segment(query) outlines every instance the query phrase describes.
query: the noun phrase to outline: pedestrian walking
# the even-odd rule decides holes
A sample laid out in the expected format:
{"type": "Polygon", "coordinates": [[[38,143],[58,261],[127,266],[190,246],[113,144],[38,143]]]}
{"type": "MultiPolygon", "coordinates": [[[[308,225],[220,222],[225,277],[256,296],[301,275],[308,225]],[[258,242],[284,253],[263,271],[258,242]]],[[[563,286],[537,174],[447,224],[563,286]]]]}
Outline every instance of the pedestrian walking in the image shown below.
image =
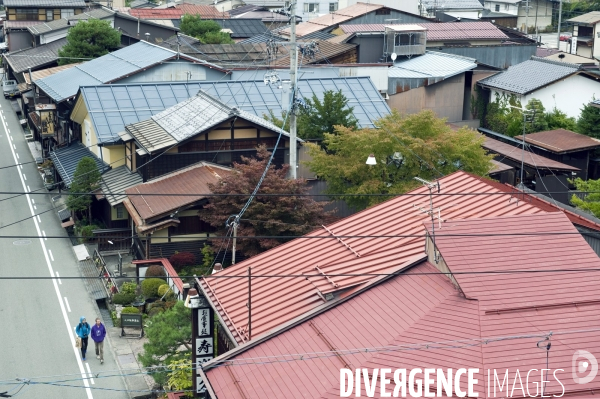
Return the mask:
{"type": "Polygon", "coordinates": [[[76,334],[81,338],[81,346],[82,360],[85,361],[86,359],[86,354],[88,343],[88,338],[91,330],[90,325],[86,322],[86,318],[82,316],[80,319],[80,323],[77,326],[75,330],[76,334]]]}
{"type": "Polygon", "coordinates": [[[103,352],[103,347],[104,339],[106,335],[106,331],[105,327],[101,322],[100,318],[96,318],[94,326],[92,326],[91,330],[91,334],[93,341],[94,339],[96,356],[100,361],[102,365],[104,361],[103,352]]]}

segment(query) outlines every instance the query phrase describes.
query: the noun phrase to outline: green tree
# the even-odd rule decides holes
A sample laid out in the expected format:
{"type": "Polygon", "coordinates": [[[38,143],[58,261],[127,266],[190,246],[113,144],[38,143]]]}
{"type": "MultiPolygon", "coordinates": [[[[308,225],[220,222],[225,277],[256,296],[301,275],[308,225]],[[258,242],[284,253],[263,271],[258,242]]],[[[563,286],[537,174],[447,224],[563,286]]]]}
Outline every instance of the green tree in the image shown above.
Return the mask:
{"type": "Polygon", "coordinates": [[[485,117],[483,123],[484,127],[499,133],[508,135],[512,137],[522,134],[522,112],[520,111],[521,103],[513,94],[508,96],[496,94],[496,98],[494,102],[490,102],[487,106],[485,117]]]}
{"type": "MultiPolygon", "coordinates": [[[[300,236],[322,224],[326,214],[323,209],[325,202],[315,202],[310,196],[304,196],[308,190],[305,179],[287,179],[289,165],[278,168],[271,164],[257,195],[244,214],[236,233],[241,237],[264,236],[272,237],[283,236],[300,236]],[[279,197],[273,194],[299,194],[299,196],[288,195],[279,197]],[[265,197],[260,194],[271,194],[265,197]]],[[[247,194],[253,192],[267,165],[270,155],[265,146],[259,146],[256,158],[242,157],[242,163],[234,163],[233,172],[225,176],[217,183],[209,186],[213,194],[247,194]]],[[[249,198],[239,195],[223,195],[213,198],[199,213],[200,218],[218,229],[217,235],[226,236],[225,222],[231,215],[239,213],[249,198]]],[[[247,256],[255,255],[290,240],[289,238],[237,238],[237,248],[247,256]]]]}
{"type": "Polygon", "coordinates": [[[574,194],[570,202],[578,208],[591,213],[596,217],[600,217],[600,180],[589,180],[585,181],[580,178],[576,178],[573,182],[577,191],[585,192],[582,198],[574,194]]]}
{"type": "Polygon", "coordinates": [[[558,110],[555,106],[554,109],[546,114],[545,117],[548,124],[548,130],[564,129],[573,131],[577,131],[577,123],[574,117],[568,117],[565,112],[558,110]]]}
{"type": "MultiPolygon", "coordinates": [[[[322,102],[314,93],[311,99],[305,99],[306,107],[299,109],[297,121],[297,126],[298,136],[303,139],[323,140],[325,133],[335,133],[335,126],[342,126],[352,128],[357,128],[357,121],[353,114],[354,107],[348,107],[348,100],[343,94],[341,90],[336,92],[332,90],[327,90],[324,93],[322,102]]],[[[276,117],[271,110],[269,115],[263,116],[268,120],[287,131],[289,131],[289,120],[284,112],[281,119],[276,117]],[[284,128],[283,124],[283,119],[287,120],[284,128]]]]}
{"type": "Polygon", "coordinates": [[[166,386],[169,390],[176,391],[187,391],[185,397],[193,397],[193,395],[190,391],[193,387],[193,371],[191,357],[188,353],[188,355],[179,359],[172,360],[168,365],[169,375],[166,386]]]}
{"type": "Polygon", "coordinates": [[[600,108],[594,106],[587,103],[582,107],[580,117],[577,122],[577,130],[579,133],[587,135],[594,138],[600,138],[600,108]]]}
{"type": "Polygon", "coordinates": [[[81,59],[91,59],[99,57],[106,54],[110,51],[115,50],[119,47],[121,38],[121,33],[111,27],[109,22],[96,19],[91,19],[87,21],[80,21],[74,26],[70,28],[67,34],[67,44],[58,52],[59,58],[59,65],[64,65],[84,61],[81,59]]]}
{"type": "MultiPolygon", "coordinates": [[[[177,360],[190,356],[191,350],[192,329],[191,328],[191,310],[185,307],[182,301],[178,301],[173,307],[155,315],[145,330],[148,342],[143,345],[144,352],[138,355],[138,358],[144,367],[148,367],[168,365],[177,360]]],[[[152,374],[157,383],[163,385],[167,382],[168,373],[160,370],[152,374]]]]}
{"type": "Polygon", "coordinates": [[[73,176],[73,180],[70,186],[70,191],[74,193],[90,193],[88,194],[72,194],[68,196],[66,203],[68,209],[78,212],[88,211],[88,220],[91,224],[91,213],[92,193],[98,186],[101,176],[96,163],[91,157],[84,157],[79,162],[73,176]]]}
{"type": "Polygon", "coordinates": [[[212,20],[203,20],[200,15],[185,14],[182,18],[180,29],[182,33],[196,38],[205,44],[232,44],[234,43],[229,34],[225,32],[221,32],[222,28],[218,23],[212,20]]]}
{"type": "Polygon", "coordinates": [[[543,131],[548,131],[548,123],[545,116],[546,115],[544,107],[540,100],[536,99],[531,99],[526,105],[526,109],[533,112],[529,116],[525,127],[526,133],[531,133],[543,131]]]}
{"type": "Polygon", "coordinates": [[[431,110],[403,117],[397,111],[377,121],[376,128],[360,129],[356,130],[338,126],[336,135],[325,133],[326,150],[317,144],[307,143],[312,160],[307,163],[311,170],[328,183],[328,193],[350,194],[345,199],[350,206],[361,209],[388,199],[382,196],[364,197],[350,196],[354,194],[398,194],[407,192],[420,184],[413,177],[419,177],[431,180],[460,169],[482,176],[487,174],[491,167],[491,158],[481,146],[484,138],[476,132],[465,127],[454,131],[447,126],[444,119],[438,119],[431,110]],[[364,164],[370,154],[374,154],[377,164],[372,166],[364,164]]]}

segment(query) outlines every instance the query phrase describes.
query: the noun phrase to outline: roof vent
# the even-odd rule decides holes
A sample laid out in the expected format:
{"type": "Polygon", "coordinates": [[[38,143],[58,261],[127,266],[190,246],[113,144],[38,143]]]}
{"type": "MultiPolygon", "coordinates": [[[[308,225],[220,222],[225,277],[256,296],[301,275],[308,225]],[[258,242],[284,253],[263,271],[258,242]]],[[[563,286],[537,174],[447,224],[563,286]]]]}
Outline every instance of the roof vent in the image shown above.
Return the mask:
{"type": "Polygon", "coordinates": [[[223,270],[223,268],[221,263],[215,263],[213,269],[212,274],[216,273],[223,270]]]}

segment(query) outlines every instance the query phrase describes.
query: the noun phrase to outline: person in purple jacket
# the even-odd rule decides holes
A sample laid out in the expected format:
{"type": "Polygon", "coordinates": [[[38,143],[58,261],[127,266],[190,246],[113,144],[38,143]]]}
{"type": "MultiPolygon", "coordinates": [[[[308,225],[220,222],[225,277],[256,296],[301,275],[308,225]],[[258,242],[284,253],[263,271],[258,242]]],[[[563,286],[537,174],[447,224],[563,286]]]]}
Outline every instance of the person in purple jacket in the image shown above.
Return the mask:
{"type": "Polygon", "coordinates": [[[94,341],[95,347],[96,357],[100,360],[101,364],[104,362],[103,351],[103,347],[104,339],[106,335],[106,331],[105,327],[101,322],[100,318],[96,318],[94,326],[91,329],[91,333],[90,335],[94,341]]]}

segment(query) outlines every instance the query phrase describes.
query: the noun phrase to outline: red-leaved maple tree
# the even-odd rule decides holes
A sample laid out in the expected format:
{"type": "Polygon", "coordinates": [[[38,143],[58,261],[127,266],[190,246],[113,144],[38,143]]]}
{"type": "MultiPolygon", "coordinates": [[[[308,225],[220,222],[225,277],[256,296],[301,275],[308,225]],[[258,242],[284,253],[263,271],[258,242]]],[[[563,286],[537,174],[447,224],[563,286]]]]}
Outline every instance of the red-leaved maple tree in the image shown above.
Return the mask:
{"type": "MultiPolygon", "coordinates": [[[[293,180],[286,178],[290,166],[286,164],[281,168],[271,165],[254,199],[242,217],[237,230],[237,250],[247,257],[255,255],[290,240],[289,236],[300,236],[318,228],[329,215],[324,210],[325,202],[317,202],[308,196],[270,195],[266,196],[260,194],[306,194],[308,190],[306,180],[302,179],[293,180]],[[243,237],[269,236],[267,238],[245,238],[243,237]]],[[[264,146],[258,146],[256,158],[242,158],[242,163],[234,163],[232,173],[226,176],[216,184],[209,186],[214,194],[249,194],[253,192],[263,173],[269,160],[270,154],[264,146]]],[[[232,215],[237,215],[247,202],[249,195],[213,196],[210,201],[199,213],[200,219],[217,228],[217,234],[223,237],[229,229],[225,226],[226,220],[232,215]]],[[[224,245],[219,238],[213,245],[219,246],[224,245]]]]}

